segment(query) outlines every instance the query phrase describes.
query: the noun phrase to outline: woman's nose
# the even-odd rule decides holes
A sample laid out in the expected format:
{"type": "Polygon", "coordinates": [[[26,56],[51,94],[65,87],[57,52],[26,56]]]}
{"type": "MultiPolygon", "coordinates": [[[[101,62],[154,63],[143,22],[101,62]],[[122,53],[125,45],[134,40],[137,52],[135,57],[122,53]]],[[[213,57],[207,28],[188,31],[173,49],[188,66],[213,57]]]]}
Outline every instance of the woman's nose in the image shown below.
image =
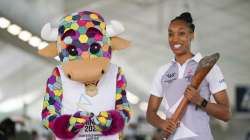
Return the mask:
{"type": "Polygon", "coordinates": [[[179,38],[177,37],[179,36],[174,35],[172,40],[173,42],[177,42],[179,38]]]}
{"type": "Polygon", "coordinates": [[[171,36],[173,37],[169,38],[170,42],[174,43],[178,42],[178,37],[176,36],[171,36]]]}

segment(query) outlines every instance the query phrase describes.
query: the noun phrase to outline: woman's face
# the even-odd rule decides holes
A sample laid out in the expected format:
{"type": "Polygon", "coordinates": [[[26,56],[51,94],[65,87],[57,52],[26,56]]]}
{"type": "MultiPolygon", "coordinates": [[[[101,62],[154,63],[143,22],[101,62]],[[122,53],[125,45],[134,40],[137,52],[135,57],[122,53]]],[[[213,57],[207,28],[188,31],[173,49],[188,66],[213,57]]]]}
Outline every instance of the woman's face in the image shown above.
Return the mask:
{"type": "Polygon", "coordinates": [[[187,53],[191,53],[190,46],[192,38],[193,40],[194,34],[184,21],[180,20],[176,20],[176,21],[171,22],[168,29],[169,44],[171,49],[175,55],[182,55],[187,53]]]}

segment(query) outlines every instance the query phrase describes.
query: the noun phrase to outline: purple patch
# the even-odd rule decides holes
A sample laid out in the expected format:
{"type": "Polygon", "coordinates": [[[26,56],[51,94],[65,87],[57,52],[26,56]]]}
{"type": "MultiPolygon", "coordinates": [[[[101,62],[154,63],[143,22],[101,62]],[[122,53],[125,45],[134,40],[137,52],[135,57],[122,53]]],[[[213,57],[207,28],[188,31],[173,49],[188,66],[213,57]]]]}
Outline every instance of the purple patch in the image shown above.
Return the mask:
{"type": "Polygon", "coordinates": [[[54,97],[55,95],[53,91],[49,91],[49,97],[54,97]]]}
{"type": "Polygon", "coordinates": [[[93,27],[91,27],[87,30],[86,35],[91,38],[92,38],[96,36],[97,35],[102,37],[103,35],[99,30],[93,27]]]}
{"type": "Polygon", "coordinates": [[[93,20],[88,16],[90,15],[83,15],[81,19],[88,21],[89,21],[93,20]]]}
{"type": "Polygon", "coordinates": [[[89,47],[88,43],[81,44],[81,47],[80,47],[83,52],[86,51],[88,51],[89,47]]]}
{"type": "Polygon", "coordinates": [[[82,52],[81,48],[77,47],[79,48],[77,48],[78,56],[80,56],[82,52]]]}
{"type": "Polygon", "coordinates": [[[111,56],[108,52],[104,52],[103,55],[103,57],[107,58],[111,58],[111,56]]]}
{"type": "Polygon", "coordinates": [[[72,37],[73,40],[78,40],[80,36],[80,32],[79,31],[75,31],[75,35],[73,36],[72,37]]]}
{"type": "Polygon", "coordinates": [[[55,76],[51,76],[49,79],[49,83],[52,84],[53,84],[57,81],[56,80],[55,76]]]}
{"type": "Polygon", "coordinates": [[[57,110],[61,109],[61,105],[57,102],[55,102],[54,105],[56,109],[57,110]]]}
{"type": "Polygon", "coordinates": [[[65,37],[70,36],[75,36],[76,34],[76,33],[73,29],[69,29],[71,30],[66,31],[61,38],[61,40],[64,40],[65,37]]]}
{"type": "Polygon", "coordinates": [[[110,128],[110,129],[102,131],[102,134],[106,136],[108,135],[112,135],[117,133],[124,129],[125,124],[124,120],[120,114],[120,113],[114,110],[113,111],[109,111],[110,115],[111,115],[112,121],[110,128]]]}
{"type": "Polygon", "coordinates": [[[73,40],[73,43],[72,43],[76,48],[77,46],[77,48],[81,46],[81,42],[80,44],[79,40],[73,40]]]}

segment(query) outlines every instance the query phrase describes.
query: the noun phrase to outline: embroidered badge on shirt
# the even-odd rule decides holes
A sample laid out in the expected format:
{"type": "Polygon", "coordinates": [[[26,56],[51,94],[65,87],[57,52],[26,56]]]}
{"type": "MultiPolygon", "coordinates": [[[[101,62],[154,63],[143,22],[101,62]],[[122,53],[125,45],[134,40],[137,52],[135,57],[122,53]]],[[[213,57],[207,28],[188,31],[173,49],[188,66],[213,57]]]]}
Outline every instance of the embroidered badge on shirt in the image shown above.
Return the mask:
{"type": "Polygon", "coordinates": [[[171,72],[173,73],[167,73],[164,75],[163,82],[166,83],[171,83],[172,81],[177,79],[177,73],[175,72],[171,72]]]}

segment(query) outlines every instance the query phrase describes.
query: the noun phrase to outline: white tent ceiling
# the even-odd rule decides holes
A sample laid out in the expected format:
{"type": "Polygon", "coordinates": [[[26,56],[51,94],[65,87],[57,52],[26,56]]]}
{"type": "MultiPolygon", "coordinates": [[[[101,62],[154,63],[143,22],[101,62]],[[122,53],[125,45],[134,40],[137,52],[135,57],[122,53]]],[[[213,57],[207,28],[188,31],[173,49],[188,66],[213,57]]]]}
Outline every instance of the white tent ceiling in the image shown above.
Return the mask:
{"type": "MultiPolygon", "coordinates": [[[[250,54],[250,32],[249,28],[250,24],[250,1],[246,0],[153,0],[90,0],[84,1],[80,0],[68,1],[31,0],[21,0],[15,1],[16,5],[10,0],[0,0],[0,16],[4,16],[35,34],[38,35],[42,25],[48,21],[56,22],[58,18],[67,13],[83,10],[95,10],[101,13],[107,20],[116,19],[124,23],[126,30],[122,36],[132,41],[132,48],[118,52],[114,52],[113,62],[122,66],[125,70],[127,77],[130,91],[140,97],[140,102],[147,101],[152,78],[158,67],[170,60],[172,56],[167,44],[167,27],[169,20],[183,12],[188,10],[193,14],[196,31],[195,39],[192,45],[195,51],[199,51],[206,56],[217,51],[221,54],[221,58],[218,62],[224,73],[229,89],[229,93],[232,104],[234,100],[234,87],[238,84],[244,84],[249,85],[250,73],[250,54]]],[[[11,98],[17,98],[22,101],[15,101],[21,110],[21,106],[18,102],[30,103],[25,98],[32,98],[29,114],[38,118],[41,105],[41,101],[46,79],[50,73],[55,63],[39,57],[31,51],[25,49],[30,45],[20,46],[19,42],[11,41],[10,36],[4,36],[8,33],[0,28],[0,67],[1,71],[0,80],[0,111],[6,107],[7,101],[11,102],[11,98]],[[28,96],[36,93],[36,96],[28,96]]],[[[135,112],[144,113],[135,106],[135,112]]]]}

